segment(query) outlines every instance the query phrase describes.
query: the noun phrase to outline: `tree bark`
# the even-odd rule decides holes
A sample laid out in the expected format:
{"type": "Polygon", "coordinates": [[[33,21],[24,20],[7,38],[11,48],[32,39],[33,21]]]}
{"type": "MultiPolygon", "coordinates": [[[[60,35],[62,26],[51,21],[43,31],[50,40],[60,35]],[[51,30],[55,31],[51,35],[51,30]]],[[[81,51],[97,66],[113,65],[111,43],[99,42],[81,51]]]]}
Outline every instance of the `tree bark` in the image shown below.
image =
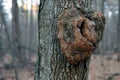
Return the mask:
{"type": "MultiPolygon", "coordinates": [[[[69,7],[69,5],[68,6],[66,0],[41,0],[40,2],[38,18],[38,58],[37,67],[35,73],[35,79],[33,80],[87,80],[88,76],[89,59],[84,62],[81,63],[77,65],[72,65],[67,62],[64,56],[61,51],[59,42],[57,36],[56,37],[57,31],[57,18],[58,16],[66,6],[69,7]]],[[[91,0],[89,0],[85,3],[84,1],[84,3],[82,8],[89,7],[89,8],[86,8],[87,11],[88,9],[89,11],[90,6],[85,6],[88,5],[89,5],[91,0]]],[[[70,0],[70,5],[72,2],[74,0],[70,0]]],[[[80,5],[76,6],[79,7],[79,6],[80,5]]]]}

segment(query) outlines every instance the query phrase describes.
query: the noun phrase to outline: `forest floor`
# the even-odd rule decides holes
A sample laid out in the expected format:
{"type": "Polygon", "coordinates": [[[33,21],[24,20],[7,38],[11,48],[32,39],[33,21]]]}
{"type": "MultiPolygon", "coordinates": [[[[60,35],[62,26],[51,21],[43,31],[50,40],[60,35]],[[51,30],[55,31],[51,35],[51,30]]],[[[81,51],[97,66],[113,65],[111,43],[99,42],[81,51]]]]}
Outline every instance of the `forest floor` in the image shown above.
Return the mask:
{"type": "Polygon", "coordinates": [[[89,78],[88,76],[89,80],[120,80],[120,62],[117,61],[117,54],[107,54],[105,55],[92,55],[91,62],[90,60],[89,73],[89,78]]]}
{"type": "MultiPolygon", "coordinates": [[[[88,75],[89,80],[120,80],[120,62],[117,61],[117,54],[108,54],[104,55],[92,55],[89,68],[89,77],[88,75]]],[[[15,80],[15,76],[14,78],[15,75],[13,66],[10,67],[9,63],[13,60],[12,59],[11,56],[7,54],[7,56],[6,54],[2,60],[0,60],[0,80],[15,80]],[[8,66],[9,65],[9,68],[8,66]]],[[[34,68],[35,64],[34,66],[35,62],[36,62],[36,57],[34,54],[34,57],[33,57],[29,60],[34,64],[33,64],[29,64],[24,67],[20,68],[20,67],[17,68],[18,74],[19,80],[34,80],[34,70],[35,70],[34,68]]]]}

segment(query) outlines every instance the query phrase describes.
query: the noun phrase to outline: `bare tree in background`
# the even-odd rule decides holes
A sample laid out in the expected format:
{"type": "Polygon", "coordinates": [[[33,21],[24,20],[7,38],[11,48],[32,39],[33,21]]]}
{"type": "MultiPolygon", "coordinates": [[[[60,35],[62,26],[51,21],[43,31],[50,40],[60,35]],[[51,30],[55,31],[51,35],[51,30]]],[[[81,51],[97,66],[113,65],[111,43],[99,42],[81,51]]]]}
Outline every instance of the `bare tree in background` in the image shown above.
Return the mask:
{"type": "MultiPolygon", "coordinates": [[[[58,39],[56,35],[57,27],[57,18],[60,13],[65,9],[63,8],[67,9],[69,6],[70,5],[72,7],[79,8],[77,12],[76,10],[76,13],[80,10],[81,13],[83,10],[83,14],[84,14],[84,10],[87,11],[91,10],[91,4],[92,0],[40,0],[39,12],[38,17],[38,62],[35,74],[35,80],[87,80],[88,76],[88,73],[89,59],[86,60],[76,65],[69,64],[66,60],[65,56],[63,55],[61,50],[60,48],[60,44],[58,39]]],[[[103,27],[99,26],[97,27],[99,28],[95,30],[98,30],[99,40],[101,40],[102,36],[103,27]],[[99,29],[100,28],[102,29],[99,29]]],[[[83,16],[85,16],[89,18],[89,13],[85,15],[83,16]]],[[[103,23],[99,23],[97,24],[101,24],[105,25],[103,23]]],[[[68,37],[70,37],[69,35],[68,37]]],[[[83,46],[85,46],[84,44],[83,46]]],[[[74,16],[74,13],[73,14],[74,16]]]]}
{"type": "MultiPolygon", "coordinates": [[[[10,38],[10,34],[9,36],[8,27],[7,29],[8,26],[6,22],[5,17],[3,10],[3,9],[0,5],[0,16],[5,27],[4,29],[5,29],[6,36],[7,38],[8,46],[10,50],[11,55],[13,60],[12,63],[13,68],[14,66],[15,75],[15,79],[18,80],[19,80],[18,77],[18,73],[16,68],[16,64],[14,54],[18,53],[17,52],[17,51],[14,45],[14,42],[11,41],[16,38],[15,37],[15,36],[14,35],[17,34],[13,32],[13,33],[14,38],[13,36],[11,40],[10,38]]],[[[12,23],[13,21],[12,27],[14,28],[15,28],[19,25],[15,22],[18,22],[18,11],[17,0],[12,0],[13,4],[12,9],[12,16],[13,14],[12,23]],[[17,12],[16,10],[17,8],[17,12]],[[16,17],[16,15],[17,15],[17,16],[16,17]],[[14,26],[15,27],[13,27],[13,26],[14,26]]],[[[1,3],[1,2],[0,1],[0,3],[1,3]]],[[[14,29],[14,31],[15,31],[15,30],[14,29]]],[[[18,52],[19,52],[19,51],[18,50],[18,52]]]]}
{"type": "Polygon", "coordinates": [[[102,6],[101,10],[103,14],[104,12],[104,6],[105,0],[102,0],[102,5],[101,8],[102,6]]]}
{"type": "Polygon", "coordinates": [[[21,53],[21,51],[19,47],[20,45],[20,35],[19,22],[19,13],[17,0],[12,0],[12,36],[11,40],[12,44],[11,43],[12,47],[12,54],[11,52],[13,59],[13,63],[15,74],[15,79],[18,80],[19,80],[18,75],[17,69],[16,58],[15,57],[20,55],[21,53]]]}
{"type": "Polygon", "coordinates": [[[3,40],[3,31],[4,27],[6,27],[5,15],[3,11],[4,11],[2,3],[3,3],[3,0],[1,0],[0,3],[0,54],[1,52],[0,56],[2,57],[3,53],[2,55],[3,49],[3,43],[4,45],[3,40]]]}
{"type": "Polygon", "coordinates": [[[19,14],[18,7],[17,0],[12,0],[12,41],[14,46],[14,50],[16,51],[14,51],[17,56],[20,52],[20,47],[19,49],[20,43],[20,35],[19,22],[19,14]]]}
{"type": "MultiPolygon", "coordinates": [[[[19,10],[17,0],[12,0],[12,35],[11,39],[13,47],[14,53],[12,53],[13,55],[14,56],[19,59],[19,61],[23,64],[21,65],[25,65],[27,60],[25,55],[24,52],[25,51],[21,51],[23,50],[21,49],[25,47],[21,45],[21,40],[20,42],[21,38],[20,28],[19,19],[19,10]]],[[[27,25],[27,22],[26,23],[27,25]]]]}
{"type": "Polygon", "coordinates": [[[120,61],[120,0],[118,0],[119,2],[119,8],[118,21],[117,31],[118,41],[118,61],[120,61]]]}
{"type": "Polygon", "coordinates": [[[33,13],[32,6],[33,0],[31,0],[31,5],[30,18],[30,30],[29,35],[30,33],[29,41],[29,45],[31,49],[32,47],[32,43],[34,34],[33,36],[33,32],[34,29],[33,24],[33,13]]]}

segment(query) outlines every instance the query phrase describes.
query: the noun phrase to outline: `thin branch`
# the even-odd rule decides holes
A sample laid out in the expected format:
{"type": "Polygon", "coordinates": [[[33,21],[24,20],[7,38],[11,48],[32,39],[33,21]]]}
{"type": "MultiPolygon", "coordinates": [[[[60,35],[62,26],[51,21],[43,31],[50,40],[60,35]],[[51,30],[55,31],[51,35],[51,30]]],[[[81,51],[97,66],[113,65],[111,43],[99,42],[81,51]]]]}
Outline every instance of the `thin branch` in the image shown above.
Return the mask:
{"type": "Polygon", "coordinates": [[[107,80],[113,80],[113,79],[115,76],[119,76],[120,74],[120,73],[115,73],[111,75],[110,75],[107,80]]]}

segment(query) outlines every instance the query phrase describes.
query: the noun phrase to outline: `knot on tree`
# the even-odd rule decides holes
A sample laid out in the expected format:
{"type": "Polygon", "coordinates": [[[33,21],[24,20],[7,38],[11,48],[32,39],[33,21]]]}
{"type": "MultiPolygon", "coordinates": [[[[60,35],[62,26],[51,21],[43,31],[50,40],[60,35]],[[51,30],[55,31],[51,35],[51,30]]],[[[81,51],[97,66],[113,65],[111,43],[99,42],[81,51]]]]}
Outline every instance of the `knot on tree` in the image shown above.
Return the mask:
{"type": "Polygon", "coordinates": [[[58,32],[57,36],[59,40],[61,50],[65,57],[67,61],[71,64],[77,64],[84,61],[89,58],[90,58],[91,53],[94,51],[99,41],[101,40],[103,31],[105,24],[105,18],[102,13],[91,11],[93,12],[81,12],[80,10],[73,8],[69,8],[71,9],[67,9],[62,12],[58,17],[57,25],[58,27],[58,32]]]}

